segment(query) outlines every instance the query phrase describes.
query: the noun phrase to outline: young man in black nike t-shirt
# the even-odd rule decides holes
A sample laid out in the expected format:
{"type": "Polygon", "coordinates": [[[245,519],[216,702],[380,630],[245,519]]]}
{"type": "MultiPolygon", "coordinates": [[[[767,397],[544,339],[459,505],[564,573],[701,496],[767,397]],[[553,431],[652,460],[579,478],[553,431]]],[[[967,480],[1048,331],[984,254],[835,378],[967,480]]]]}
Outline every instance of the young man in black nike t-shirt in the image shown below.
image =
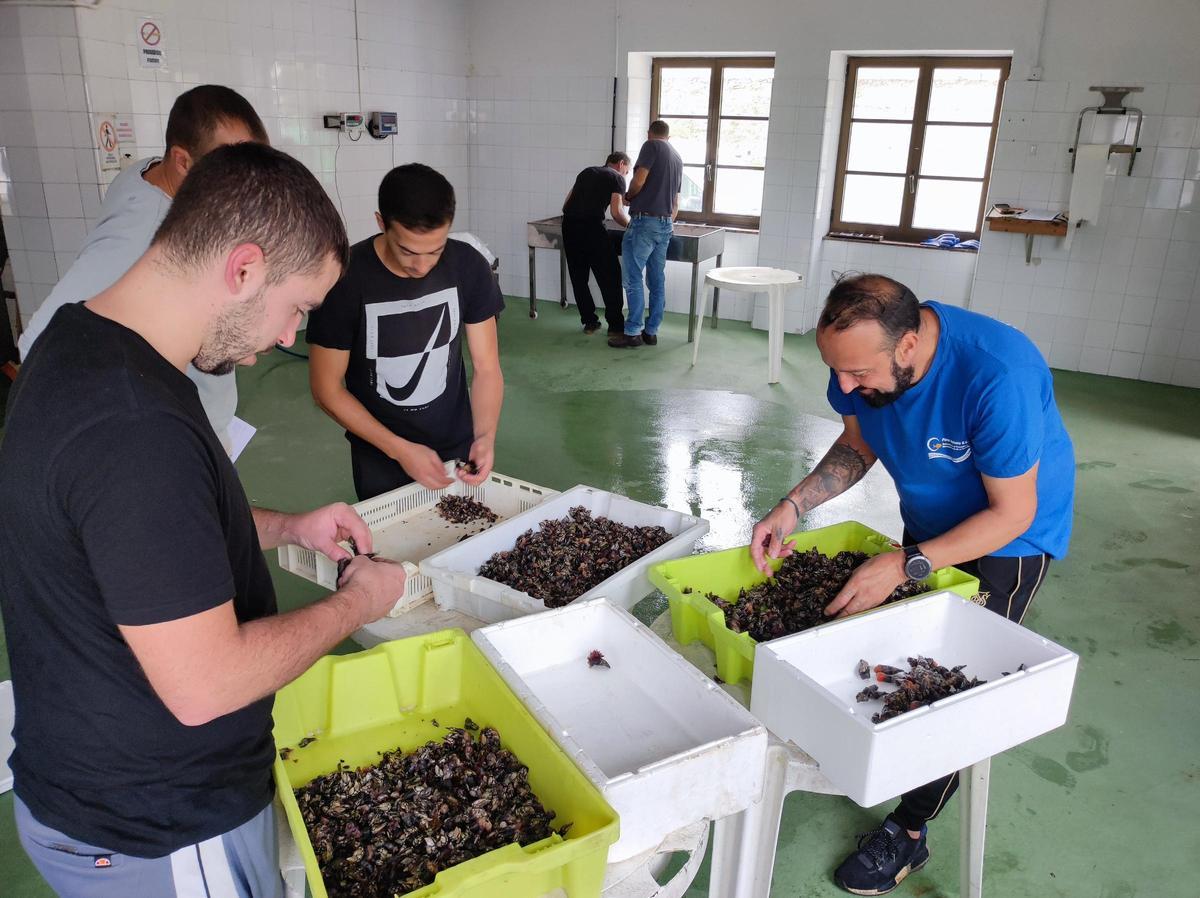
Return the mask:
{"type": "Polygon", "coordinates": [[[487,262],[472,246],[447,238],[455,212],[454,189],[444,176],[428,166],[415,163],[394,168],[381,181],[376,219],[382,233],[352,246],[349,269],[309,318],[310,384],[315,401],[345,429],[350,444],[354,486],[360,501],[416,481],[433,490],[450,485],[443,461],[467,458],[475,464],[476,474],[459,473],[465,483],[479,484],[492,472],[495,436],[503,397],[503,379],[499,362],[496,320],[504,301],[487,262]],[[465,330],[474,375],[469,389],[461,345],[465,330]]]}

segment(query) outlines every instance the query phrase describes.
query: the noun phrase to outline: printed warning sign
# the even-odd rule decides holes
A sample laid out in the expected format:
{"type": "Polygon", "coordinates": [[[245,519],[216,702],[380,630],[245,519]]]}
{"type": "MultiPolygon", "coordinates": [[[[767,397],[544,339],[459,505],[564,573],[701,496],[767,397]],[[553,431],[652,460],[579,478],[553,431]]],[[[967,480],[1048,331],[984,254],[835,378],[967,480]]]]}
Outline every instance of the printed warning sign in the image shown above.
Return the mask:
{"type": "Polygon", "coordinates": [[[120,170],[119,140],[113,116],[105,116],[98,119],[97,130],[97,144],[100,156],[100,171],[115,171],[120,170]]]}
{"type": "Polygon", "coordinates": [[[137,46],[140,66],[144,68],[162,69],[166,67],[166,56],[163,41],[163,31],[161,22],[157,19],[143,18],[139,23],[137,34],[137,46]]]}

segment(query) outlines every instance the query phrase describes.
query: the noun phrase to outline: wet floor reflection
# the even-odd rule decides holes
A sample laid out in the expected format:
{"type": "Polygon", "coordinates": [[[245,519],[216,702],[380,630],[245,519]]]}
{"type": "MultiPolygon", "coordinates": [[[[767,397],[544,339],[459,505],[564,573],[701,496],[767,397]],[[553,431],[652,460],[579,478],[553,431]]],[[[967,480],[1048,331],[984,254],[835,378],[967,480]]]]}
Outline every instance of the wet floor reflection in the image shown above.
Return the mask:
{"type": "MultiPolygon", "coordinates": [[[[498,446],[497,469],[558,489],[584,483],[704,517],[711,522],[711,531],[699,548],[709,550],[747,544],[753,523],[811,468],[841,431],[837,422],[792,412],[780,405],[729,392],[672,390],[668,391],[589,391],[543,395],[536,414],[527,420],[506,419],[498,446]]],[[[879,465],[858,487],[808,516],[802,526],[809,528],[847,520],[856,520],[896,537],[900,530],[895,491],[891,480],[879,465]]]]}

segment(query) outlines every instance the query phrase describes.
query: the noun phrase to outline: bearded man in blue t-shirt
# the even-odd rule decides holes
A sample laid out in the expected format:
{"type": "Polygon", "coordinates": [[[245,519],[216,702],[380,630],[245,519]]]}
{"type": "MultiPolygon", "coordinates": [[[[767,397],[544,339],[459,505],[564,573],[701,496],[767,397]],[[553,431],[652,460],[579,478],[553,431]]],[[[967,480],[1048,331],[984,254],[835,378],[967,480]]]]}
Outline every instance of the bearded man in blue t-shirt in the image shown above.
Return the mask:
{"type": "MultiPolygon", "coordinates": [[[[877,606],[907,578],[921,579],[940,567],[955,566],[980,578],[979,603],[1019,624],[1046,576],[1050,560],[1065,556],[1070,535],[1074,487],[1074,450],[1055,403],[1051,373],[1035,345],[1016,329],[983,315],[933,302],[921,303],[905,285],[882,275],[866,274],[840,280],[830,293],[818,323],[817,346],[831,370],[827,399],[844,420],[844,430],[818,465],[753,529],[751,553],[758,568],[769,575],[768,560],[792,553],[782,540],[795,529],[803,514],[859,482],[878,458],[896,482],[904,526],[903,551],[880,554],[864,563],[825,610],[828,616],[845,616],[877,606]]],[[[882,895],[927,862],[926,824],[942,810],[958,786],[958,773],[904,794],[897,808],[833,874],[838,886],[856,895],[882,895]]]]}

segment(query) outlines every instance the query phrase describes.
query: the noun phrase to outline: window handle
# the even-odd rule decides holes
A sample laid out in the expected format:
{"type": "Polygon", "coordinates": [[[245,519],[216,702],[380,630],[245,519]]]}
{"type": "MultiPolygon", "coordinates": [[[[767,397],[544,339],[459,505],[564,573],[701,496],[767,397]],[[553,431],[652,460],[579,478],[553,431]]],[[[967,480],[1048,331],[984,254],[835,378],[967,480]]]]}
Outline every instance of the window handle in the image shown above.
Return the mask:
{"type": "Polygon", "coordinates": [[[912,172],[907,175],[907,183],[908,191],[910,195],[915,193],[915,176],[912,172]]]}

